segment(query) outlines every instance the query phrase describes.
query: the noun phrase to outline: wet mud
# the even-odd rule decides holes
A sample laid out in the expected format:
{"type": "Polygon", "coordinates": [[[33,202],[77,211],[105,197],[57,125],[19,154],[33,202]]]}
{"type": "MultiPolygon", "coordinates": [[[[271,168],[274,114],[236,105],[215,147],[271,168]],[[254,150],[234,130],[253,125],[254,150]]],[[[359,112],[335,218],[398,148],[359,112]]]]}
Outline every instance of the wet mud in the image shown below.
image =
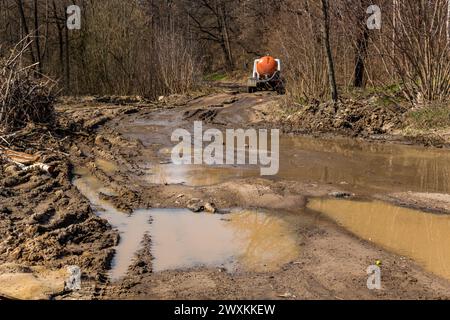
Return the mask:
{"type": "MultiPolygon", "coordinates": [[[[55,299],[215,299],[387,299],[448,298],[450,290],[444,247],[447,224],[445,194],[449,192],[448,151],[385,143],[381,144],[347,139],[330,139],[283,135],[280,148],[280,172],[274,177],[260,177],[259,167],[225,165],[216,167],[196,166],[176,166],[171,163],[171,132],[177,128],[192,129],[193,121],[204,121],[205,128],[260,128],[267,119],[266,114],[282,102],[278,96],[269,93],[247,94],[232,88],[219,93],[194,97],[167,97],[158,104],[137,100],[97,100],[65,101],[57,111],[74,122],[66,144],[53,146],[62,155],[54,161],[57,169],[54,175],[15,172],[6,165],[2,167],[2,216],[0,230],[5,236],[0,246],[0,262],[22,265],[12,270],[1,272],[8,287],[10,273],[40,279],[41,270],[31,268],[39,267],[58,274],[69,265],[79,265],[83,272],[83,289],[75,293],[52,288],[34,292],[55,299]],[[382,260],[383,290],[368,290],[366,268],[378,260],[382,260]],[[442,205],[429,211],[433,196],[438,198],[442,205]],[[210,208],[213,213],[197,212],[193,208],[210,208]]],[[[17,291],[18,297],[28,298],[30,290],[17,291]]]]}

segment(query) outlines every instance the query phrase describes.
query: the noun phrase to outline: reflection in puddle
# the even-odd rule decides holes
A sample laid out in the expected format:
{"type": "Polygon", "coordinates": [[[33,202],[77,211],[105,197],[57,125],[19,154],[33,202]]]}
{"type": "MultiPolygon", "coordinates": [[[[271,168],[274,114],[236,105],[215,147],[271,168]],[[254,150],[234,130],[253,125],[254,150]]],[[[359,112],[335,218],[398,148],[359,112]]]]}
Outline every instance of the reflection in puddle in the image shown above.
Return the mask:
{"type": "Polygon", "coordinates": [[[101,200],[99,196],[100,193],[113,196],[116,193],[111,189],[105,187],[103,183],[100,182],[98,178],[89,173],[89,170],[82,168],[77,168],[74,173],[83,177],[81,178],[75,179],[73,183],[80,191],[85,197],[89,199],[92,205],[96,208],[98,208],[110,206],[108,202],[101,200]]]}
{"type": "Polygon", "coordinates": [[[149,215],[137,213],[132,215],[129,215],[118,210],[108,202],[100,199],[99,193],[101,193],[113,195],[112,191],[105,189],[99,180],[93,176],[85,175],[81,178],[76,179],[73,183],[86,198],[88,198],[94,210],[98,216],[107,220],[114,228],[118,229],[120,236],[120,241],[116,248],[116,253],[112,261],[110,275],[111,279],[116,280],[125,275],[136,251],[139,249],[145,233],[148,232],[149,215]]]}
{"type": "Polygon", "coordinates": [[[110,274],[111,280],[117,280],[124,276],[132,262],[135,254],[142,246],[142,241],[145,234],[149,234],[151,238],[151,251],[153,259],[153,271],[158,271],[193,268],[198,267],[222,267],[230,272],[242,270],[262,272],[275,270],[299,257],[298,237],[296,233],[296,228],[302,219],[299,215],[279,213],[275,214],[252,211],[239,211],[226,215],[199,214],[183,209],[165,209],[137,210],[133,214],[128,215],[115,209],[110,203],[101,199],[98,193],[113,194],[112,190],[105,189],[98,179],[80,170],[77,172],[84,175],[74,181],[74,185],[89,199],[96,213],[107,221],[120,232],[120,241],[117,247],[110,274]]]}
{"type": "Polygon", "coordinates": [[[245,211],[232,215],[230,223],[236,238],[243,244],[241,250],[240,261],[247,270],[258,271],[274,271],[286,264],[293,261],[299,257],[300,253],[299,236],[295,233],[302,217],[298,215],[286,214],[279,213],[275,214],[250,211],[245,211]]]}
{"type": "Polygon", "coordinates": [[[253,168],[249,167],[236,169],[238,168],[220,166],[183,165],[163,164],[161,165],[156,165],[149,169],[146,181],[152,184],[185,184],[191,186],[205,186],[217,184],[234,179],[254,177],[259,175],[259,168],[253,168]]]}
{"type": "MultiPolygon", "coordinates": [[[[346,184],[351,191],[361,192],[366,194],[381,191],[400,192],[404,191],[425,192],[450,193],[450,155],[449,151],[401,145],[378,144],[342,139],[327,140],[304,137],[285,137],[280,137],[280,171],[273,179],[286,179],[299,182],[331,184],[346,184]]],[[[175,184],[182,183],[193,186],[217,184],[238,177],[260,177],[260,170],[247,166],[222,166],[218,167],[202,166],[183,166],[179,168],[173,165],[158,165],[149,174],[149,182],[154,183],[163,183],[175,184]],[[159,175],[157,171],[163,171],[163,176],[159,175]]],[[[147,139],[161,142],[160,155],[166,159],[170,159],[171,142],[166,139],[163,143],[157,138],[153,132],[148,132],[147,139]]]]}
{"type": "Polygon", "coordinates": [[[338,223],[358,236],[372,242],[398,254],[412,258],[430,271],[450,280],[450,216],[426,213],[415,210],[398,207],[380,202],[363,202],[340,200],[326,200],[314,199],[308,204],[308,208],[321,212],[333,219],[338,223]]]}
{"type": "Polygon", "coordinates": [[[234,237],[232,228],[227,228],[228,222],[222,220],[222,217],[218,215],[210,215],[193,213],[188,210],[154,210],[151,214],[153,219],[150,231],[152,242],[151,247],[151,251],[153,258],[153,271],[173,270],[181,268],[189,268],[199,266],[223,266],[232,267],[234,262],[233,259],[239,248],[239,244],[234,237]]]}
{"type": "Polygon", "coordinates": [[[327,140],[302,137],[286,137],[281,139],[280,170],[279,178],[301,181],[310,180],[323,183],[339,183],[344,182],[364,193],[375,191],[406,191],[427,192],[450,193],[450,153],[445,150],[434,149],[401,145],[372,143],[348,139],[339,139],[327,140]]]}
{"type": "Polygon", "coordinates": [[[277,270],[283,265],[295,260],[300,255],[297,237],[295,235],[295,226],[282,218],[271,214],[253,211],[237,212],[224,216],[192,213],[185,210],[151,210],[152,224],[150,233],[152,238],[152,254],[154,258],[153,270],[158,271],[191,268],[200,266],[213,267],[221,266],[231,272],[239,270],[263,272],[277,270]]]}

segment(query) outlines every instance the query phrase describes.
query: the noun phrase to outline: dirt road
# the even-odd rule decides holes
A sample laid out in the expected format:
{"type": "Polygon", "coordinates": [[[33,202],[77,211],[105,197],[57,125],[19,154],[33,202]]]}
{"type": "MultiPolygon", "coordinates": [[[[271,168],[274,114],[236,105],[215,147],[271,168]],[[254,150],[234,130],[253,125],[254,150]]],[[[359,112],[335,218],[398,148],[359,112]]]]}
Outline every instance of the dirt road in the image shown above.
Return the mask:
{"type": "MultiPolygon", "coordinates": [[[[156,104],[140,101],[85,99],[81,101],[65,101],[57,110],[74,123],[77,134],[59,145],[60,157],[53,160],[60,168],[55,177],[34,173],[24,175],[3,167],[2,193],[3,217],[1,229],[7,236],[0,252],[0,262],[15,265],[3,272],[9,276],[31,274],[38,278],[40,272],[23,267],[38,266],[57,271],[68,265],[79,265],[84,273],[82,291],[68,293],[61,289],[47,288],[48,296],[59,299],[77,298],[166,299],[386,299],[448,298],[450,290],[446,268],[431,257],[429,261],[419,254],[430,248],[412,248],[407,228],[401,223],[364,223],[376,220],[378,210],[388,210],[380,205],[369,210],[364,207],[352,208],[354,203],[379,199],[412,207],[444,212],[446,206],[434,207],[424,201],[431,193],[448,193],[447,180],[435,183],[439,161],[446,162],[447,151],[425,151],[419,148],[341,139],[326,140],[282,135],[280,155],[280,173],[275,177],[263,178],[255,166],[174,166],[169,159],[174,143],[170,140],[172,132],[179,127],[192,132],[194,121],[202,121],[205,128],[271,128],[280,123],[269,119],[284,98],[270,93],[246,94],[234,88],[223,88],[218,92],[198,97],[168,97],[156,104]],[[368,290],[366,269],[378,260],[382,262],[382,290],[368,290]],[[334,212],[327,201],[351,201],[342,211],[334,212]],[[191,213],[182,209],[195,210],[212,205],[219,211],[215,214],[191,213]],[[344,220],[346,211],[355,214],[355,219],[344,220]],[[413,195],[422,192],[422,203],[413,195]],[[399,237],[382,236],[389,231],[399,237]],[[335,200],[348,195],[353,200],[335,200]]],[[[393,211],[393,216],[405,214],[408,225],[420,225],[424,215],[435,216],[415,210],[408,214],[393,211]]],[[[54,154],[57,147],[53,143],[47,154],[54,154]]]]}

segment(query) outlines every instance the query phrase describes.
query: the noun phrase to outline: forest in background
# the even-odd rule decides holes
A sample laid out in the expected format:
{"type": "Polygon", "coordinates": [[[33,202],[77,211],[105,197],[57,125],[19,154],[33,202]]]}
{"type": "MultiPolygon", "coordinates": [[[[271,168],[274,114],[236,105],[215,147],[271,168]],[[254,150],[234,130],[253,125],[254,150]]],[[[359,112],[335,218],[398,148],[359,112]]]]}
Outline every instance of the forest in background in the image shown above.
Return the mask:
{"type": "Polygon", "coordinates": [[[67,95],[101,94],[138,95],[153,98],[163,95],[188,92],[209,75],[233,73],[249,77],[254,59],[268,53],[282,59],[289,97],[296,102],[327,100],[333,95],[330,74],[331,69],[339,94],[351,92],[356,89],[379,90],[401,97],[413,104],[446,104],[450,98],[450,0],[353,0],[130,0],[0,0],[0,56],[8,56],[11,48],[28,35],[32,41],[25,56],[29,64],[36,64],[37,71],[58,80],[62,92],[67,95]],[[81,8],[81,30],[69,30],[66,23],[68,16],[66,8],[74,3],[81,8]],[[381,10],[381,29],[370,30],[367,26],[369,15],[366,8],[376,4],[381,10]]]}

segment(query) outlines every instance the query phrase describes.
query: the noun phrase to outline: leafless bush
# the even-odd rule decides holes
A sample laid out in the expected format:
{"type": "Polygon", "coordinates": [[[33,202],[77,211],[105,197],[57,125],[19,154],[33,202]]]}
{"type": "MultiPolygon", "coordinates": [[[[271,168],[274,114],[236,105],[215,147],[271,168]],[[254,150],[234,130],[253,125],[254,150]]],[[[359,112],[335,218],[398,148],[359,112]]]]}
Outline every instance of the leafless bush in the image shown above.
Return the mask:
{"type": "Polygon", "coordinates": [[[195,50],[182,37],[174,33],[162,31],[156,38],[156,49],[159,64],[158,73],[160,79],[163,83],[165,94],[180,93],[185,93],[192,89],[196,82],[196,78],[201,74],[201,66],[195,54],[195,50]]]}
{"type": "Polygon", "coordinates": [[[48,78],[43,76],[39,76],[35,70],[35,65],[24,66],[22,56],[32,42],[28,37],[19,43],[11,52],[9,56],[0,60],[0,131],[5,132],[9,132],[23,127],[30,123],[51,123],[54,119],[53,94],[54,82],[48,78]]]}
{"type": "Polygon", "coordinates": [[[198,71],[214,72],[241,68],[250,73],[253,59],[268,53],[282,59],[284,75],[287,79],[288,94],[296,100],[329,100],[327,61],[334,60],[336,82],[342,94],[358,92],[366,87],[377,90],[395,87],[395,96],[401,89],[411,102],[449,101],[450,71],[450,33],[446,35],[450,17],[448,0],[329,0],[330,36],[331,55],[325,49],[321,30],[324,15],[318,0],[204,0],[200,1],[182,0],[125,1],[121,0],[87,1],[73,1],[82,8],[82,29],[69,32],[65,25],[66,1],[0,0],[0,41],[3,45],[0,55],[25,34],[30,33],[41,39],[28,48],[26,57],[33,61],[40,61],[43,72],[63,81],[65,94],[138,95],[153,98],[168,94],[187,91],[192,86],[198,71]],[[382,30],[368,30],[367,25],[367,7],[377,4],[382,11],[382,30]],[[199,68],[200,60],[204,68],[199,68]]]}
{"type": "MultiPolygon", "coordinates": [[[[276,35],[272,50],[283,59],[285,75],[287,79],[288,94],[296,100],[326,100],[330,98],[329,74],[327,67],[327,53],[324,48],[323,29],[323,14],[320,1],[308,0],[301,1],[287,0],[278,20],[283,21],[274,31],[276,35]]],[[[370,40],[365,30],[366,26],[366,18],[367,0],[349,1],[329,1],[330,28],[330,41],[335,70],[335,75],[338,86],[343,90],[350,87],[355,83],[361,87],[371,80],[368,67],[370,58],[367,52],[370,40]]]]}
{"type": "Polygon", "coordinates": [[[448,101],[450,97],[450,43],[447,38],[448,5],[447,0],[437,0],[431,1],[420,0],[416,1],[397,1],[393,11],[393,16],[391,20],[393,33],[384,43],[391,45],[385,49],[386,55],[391,62],[396,74],[400,79],[405,96],[413,103],[427,103],[448,101]]]}
{"type": "Polygon", "coordinates": [[[271,51],[283,58],[285,76],[287,80],[287,88],[290,95],[296,100],[312,99],[324,99],[329,93],[326,62],[321,41],[320,24],[317,18],[319,14],[317,6],[310,5],[310,1],[306,1],[301,3],[294,2],[289,6],[289,10],[283,13],[285,24],[280,25],[279,28],[275,31],[277,40],[276,44],[280,44],[278,52],[276,45],[271,51]]]}

